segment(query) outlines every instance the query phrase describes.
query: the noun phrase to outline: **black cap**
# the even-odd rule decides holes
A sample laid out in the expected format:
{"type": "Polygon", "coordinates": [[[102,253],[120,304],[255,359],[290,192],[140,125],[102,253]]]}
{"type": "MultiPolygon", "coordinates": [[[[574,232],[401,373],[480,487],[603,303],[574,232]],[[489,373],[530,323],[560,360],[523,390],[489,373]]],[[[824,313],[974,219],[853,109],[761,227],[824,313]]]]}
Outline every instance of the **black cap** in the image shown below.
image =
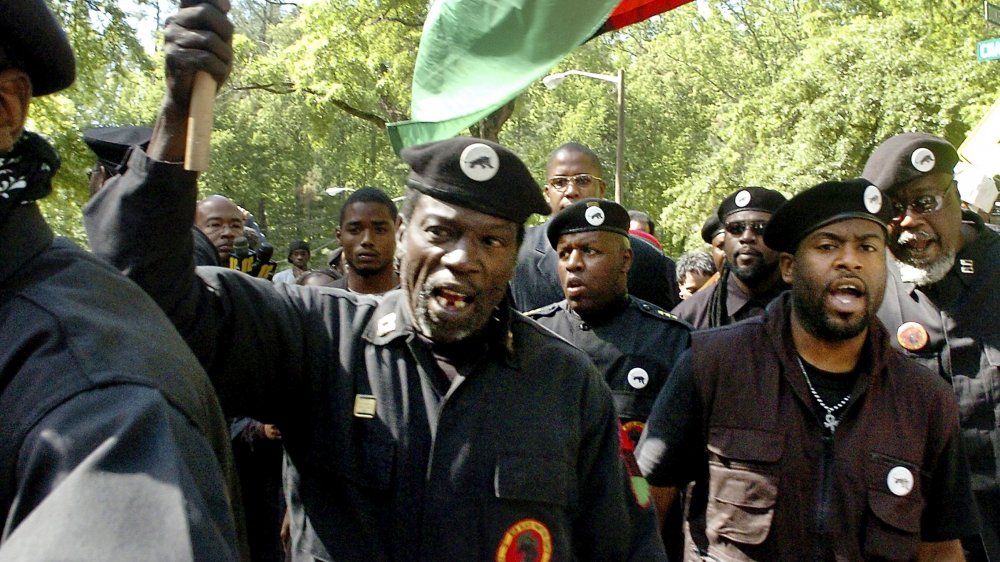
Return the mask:
{"type": "Polygon", "coordinates": [[[290,259],[293,252],[297,250],[304,250],[308,252],[311,252],[309,243],[305,241],[301,240],[293,240],[289,245],[288,255],[288,259],[290,259]]]}
{"type": "Polygon", "coordinates": [[[936,172],[945,172],[952,173],[959,160],[959,156],[954,146],[944,139],[927,133],[913,132],[896,135],[886,140],[873,151],[865,165],[862,176],[887,192],[891,191],[894,187],[907,183],[925,174],[936,172]]]}
{"type": "Polygon", "coordinates": [[[751,210],[773,213],[788,200],[785,196],[774,190],[761,187],[745,187],[733,193],[723,200],[719,207],[718,217],[723,224],[727,216],[737,212],[751,210]]]}
{"type": "Polygon", "coordinates": [[[122,164],[130,147],[139,146],[145,151],[152,136],[152,128],[147,127],[127,126],[125,127],[106,127],[90,129],[83,133],[83,140],[95,154],[100,162],[110,173],[114,173],[117,168],[122,164]]]}
{"type": "Polygon", "coordinates": [[[859,218],[870,220],[885,228],[892,219],[891,201],[878,188],[866,179],[859,178],[846,181],[824,182],[799,193],[772,215],[764,234],[764,243],[774,251],[794,253],[800,241],[816,229],[824,225],[846,219],[859,218]]]}
{"type": "Polygon", "coordinates": [[[407,186],[433,198],[522,224],[533,213],[547,215],[550,211],[539,186],[521,160],[511,151],[493,142],[471,137],[457,137],[451,139],[409,147],[402,150],[400,155],[412,170],[406,182],[407,186]]]}
{"type": "Polygon", "coordinates": [[[65,33],[44,0],[0,0],[0,59],[5,58],[16,67],[26,72],[31,81],[33,96],[39,96],[59,91],[71,85],[75,77],[75,60],[71,46],[65,33]]]}
{"type": "Polygon", "coordinates": [[[559,238],[565,234],[600,230],[628,236],[630,220],[628,212],[624,207],[617,203],[611,201],[595,198],[586,198],[578,201],[568,206],[555,215],[548,225],[546,234],[551,246],[556,249],[559,238]]]}
{"type": "Polygon", "coordinates": [[[717,212],[710,215],[706,220],[701,229],[701,236],[704,242],[708,244],[712,244],[712,241],[718,233],[723,232],[725,230],[724,226],[720,220],[717,212]]]}

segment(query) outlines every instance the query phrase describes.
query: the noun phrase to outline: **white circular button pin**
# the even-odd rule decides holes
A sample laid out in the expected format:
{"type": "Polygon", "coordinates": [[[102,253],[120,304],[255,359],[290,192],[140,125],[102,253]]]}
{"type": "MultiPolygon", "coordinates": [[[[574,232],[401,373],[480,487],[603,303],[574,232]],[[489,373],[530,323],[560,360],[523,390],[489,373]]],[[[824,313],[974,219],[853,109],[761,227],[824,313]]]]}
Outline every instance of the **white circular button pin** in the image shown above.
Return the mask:
{"type": "Polygon", "coordinates": [[[627,375],[627,380],[630,386],[636,389],[643,389],[649,382],[649,376],[646,370],[638,367],[630,370],[627,375]]]}
{"type": "Polygon", "coordinates": [[[466,147],[460,155],[460,168],[466,176],[475,181],[484,182],[493,178],[499,172],[499,158],[495,150],[491,147],[485,144],[479,143],[475,143],[466,147]]]}
{"type": "Polygon", "coordinates": [[[882,209],[883,200],[881,191],[874,185],[869,185],[865,190],[863,196],[865,208],[872,214],[876,214],[882,209]]]}
{"type": "Polygon", "coordinates": [[[735,197],[734,202],[737,207],[745,207],[750,203],[751,199],[751,195],[749,191],[745,190],[741,190],[735,197]]]}
{"type": "Polygon", "coordinates": [[[910,493],[914,485],[914,480],[913,475],[909,469],[901,466],[897,466],[888,471],[887,482],[889,490],[894,494],[898,496],[905,496],[910,493]]]}
{"type": "Polygon", "coordinates": [[[601,226],[605,221],[605,214],[603,210],[600,206],[595,205],[586,209],[585,214],[585,218],[588,223],[593,226],[601,226]]]}
{"type": "Polygon", "coordinates": [[[927,148],[921,147],[913,151],[911,155],[911,163],[915,169],[921,172],[929,172],[934,168],[936,160],[933,152],[927,148]]]}

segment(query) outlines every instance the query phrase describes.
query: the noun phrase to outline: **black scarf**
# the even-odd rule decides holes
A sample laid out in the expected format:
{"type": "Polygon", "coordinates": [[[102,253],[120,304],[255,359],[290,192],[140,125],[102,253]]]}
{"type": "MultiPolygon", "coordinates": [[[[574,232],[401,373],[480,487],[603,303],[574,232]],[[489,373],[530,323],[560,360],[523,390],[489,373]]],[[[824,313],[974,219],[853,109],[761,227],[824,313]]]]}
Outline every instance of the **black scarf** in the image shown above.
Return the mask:
{"type": "Polygon", "coordinates": [[[48,195],[52,188],[52,178],[60,166],[60,160],[53,147],[42,137],[35,133],[25,131],[14,145],[11,151],[0,155],[0,217],[6,217],[10,210],[16,206],[31,203],[48,195]]]}

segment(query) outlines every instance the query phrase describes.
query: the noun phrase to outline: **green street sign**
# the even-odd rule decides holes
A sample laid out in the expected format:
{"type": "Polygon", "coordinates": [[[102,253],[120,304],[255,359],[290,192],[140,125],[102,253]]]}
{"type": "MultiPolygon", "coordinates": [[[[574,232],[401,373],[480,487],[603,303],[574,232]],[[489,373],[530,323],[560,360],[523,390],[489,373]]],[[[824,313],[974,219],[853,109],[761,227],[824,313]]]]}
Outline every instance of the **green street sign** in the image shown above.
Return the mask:
{"type": "Polygon", "coordinates": [[[988,2],[989,1],[984,1],[985,15],[985,19],[990,22],[1000,26],[1000,6],[994,5],[988,2]]]}
{"type": "Polygon", "coordinates": [[[977,43],[977,59],[980,61],[984,61],[1000,59],[1000,38],[981,41],[977,43]]]}

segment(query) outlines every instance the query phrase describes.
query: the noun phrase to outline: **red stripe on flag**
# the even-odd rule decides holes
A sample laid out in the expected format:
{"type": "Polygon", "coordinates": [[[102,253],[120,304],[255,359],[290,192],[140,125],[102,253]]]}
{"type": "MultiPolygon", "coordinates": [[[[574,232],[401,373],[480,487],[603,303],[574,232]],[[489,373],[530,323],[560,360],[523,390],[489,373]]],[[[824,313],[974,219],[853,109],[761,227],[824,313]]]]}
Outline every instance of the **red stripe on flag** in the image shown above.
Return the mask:
{"type": "Polygon", "coordinates": [[[620,29],[632,24],[642,21],[690,2],[692,0],[622,0],[612,13],[601,29],[604,32],[620,29]]]}

